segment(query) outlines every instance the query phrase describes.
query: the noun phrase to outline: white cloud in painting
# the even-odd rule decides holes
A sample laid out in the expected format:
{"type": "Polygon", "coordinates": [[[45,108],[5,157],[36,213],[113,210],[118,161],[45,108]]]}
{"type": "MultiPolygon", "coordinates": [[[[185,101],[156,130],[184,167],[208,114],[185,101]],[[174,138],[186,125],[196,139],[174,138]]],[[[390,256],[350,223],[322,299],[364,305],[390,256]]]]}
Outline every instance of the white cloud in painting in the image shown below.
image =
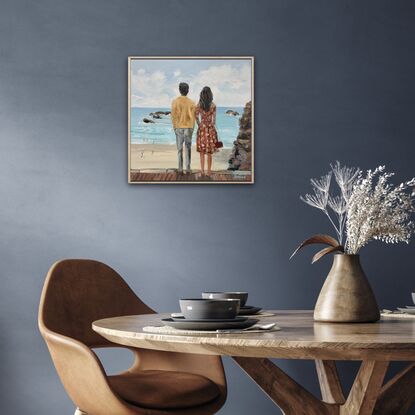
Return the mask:
{"type": "Polygon", "coordinates": [[[160,106],[160,102],[163,103],[169,102],[171,93],[170,92],[169,87],[166,81],[166,76],[164,72],[157,70],[150,73],[143,69],[139,69],[136,73],[132,75],[132,106],[156,107],[160,106]]]}
{"type": "Polygon", "coordinates": [[[251,99],[251,65],[247,62],[242,64],[234,65],[230,62],[218,63],[208,65],[204,68],[198,68],[196,72],[184,71],[178,68],[170,71],[163,69],[150,70],[141,68],[132,71],[132,106],[137,107],[170,107],[172,100],[179,95],[178,88],[178,82],[188,82],[190,86],[189,97],[197,102],[201,89],[205,86],[209,86],[212,90],[214,96],[214,100],[218,106],[241,107],[251,99]]]}
{"type": "Polygon", "coordinates": [[[200,72],[191,80],[190,84],[193,88],[193,96],[197,97],[201,90],[205,86],[209,86],[212,90],[215,100],[218,106],[244,106],[251,98],[251,66],[245,65],[240,68],[236,68],[229,64],[224,65],[212,66],[207,69],[200,72]]]}

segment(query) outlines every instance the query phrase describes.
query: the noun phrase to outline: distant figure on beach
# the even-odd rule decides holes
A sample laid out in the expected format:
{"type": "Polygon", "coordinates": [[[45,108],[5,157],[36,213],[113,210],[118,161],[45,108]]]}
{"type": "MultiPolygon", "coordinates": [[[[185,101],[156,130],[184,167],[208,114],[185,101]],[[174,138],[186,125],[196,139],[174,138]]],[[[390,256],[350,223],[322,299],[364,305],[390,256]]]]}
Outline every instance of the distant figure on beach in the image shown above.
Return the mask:
{"type": "Polygon", "coordinates": [[[196,107],[196,121],[198,126],[197,135],[197,150],[200,154],[201,174],[205,175],[205,154],[207,157],[207,176],[211,176],[212,164],[212,154],[218,151],[217,144],[218,146],[218,135],[215,127],[216,119],[216,106],[213,102],[213,95],[211,89],[207,86],[205,86],[200,93],[200,100],[196,107]]]}
{"type": "Polygon", "coordinates": [[[189,85],[183,82],[179,84],[179,89],[181,96],[173,100],[172,105],[171,117],[173,126],[176,136],[176,141],[178,153],[178,170],[179,174],[183,174],[183,144],[185,147],[186,174],[190,174],[191,170],[191,154],[192,138],[195,120],[195,103],[187,97],[189,90],[189,85]]]}

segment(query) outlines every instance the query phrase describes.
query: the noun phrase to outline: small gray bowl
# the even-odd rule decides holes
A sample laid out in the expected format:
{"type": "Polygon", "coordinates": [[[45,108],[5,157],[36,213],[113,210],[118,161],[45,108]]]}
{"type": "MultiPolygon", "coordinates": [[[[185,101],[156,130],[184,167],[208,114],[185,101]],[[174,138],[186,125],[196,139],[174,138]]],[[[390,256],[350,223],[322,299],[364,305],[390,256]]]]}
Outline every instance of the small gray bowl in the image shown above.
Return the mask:
{"type": "Polygon", "coordinates": [[[248,295],[248,293],[246,292],[203,292],[202,294],[202,298],[207,299],[239,299],[240,301],[240,307],[246,306],[245,305],[247,301],[248,295]]]}
{"type": "Polygon", "coordinates": [[[180,305],[181,311],[185,318],[191,320],[216,319],[232,319],[236,318],[239,311],[240,305],[239,299],[202,299],[180,299],[180,305]]]}

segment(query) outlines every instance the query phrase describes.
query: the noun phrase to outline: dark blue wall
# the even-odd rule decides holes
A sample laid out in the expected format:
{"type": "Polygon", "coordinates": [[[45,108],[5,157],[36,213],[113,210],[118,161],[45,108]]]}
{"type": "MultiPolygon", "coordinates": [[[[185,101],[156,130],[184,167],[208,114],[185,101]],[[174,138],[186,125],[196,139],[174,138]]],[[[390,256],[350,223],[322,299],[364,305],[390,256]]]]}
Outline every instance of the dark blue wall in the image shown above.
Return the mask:
{"type": "MultiPolygon", "coordinates": [[[[44,344],[37,331],[36,312],[44,277],[51,263],[62,257],[88,257],[102,260],[117,269],[148,304],[161,311],[176,310],[178,297],[198,294],[203,289],[239,289],[251,292],[251,302],[270,308],[312,308],[331,262],[328,258],[311,267],[309,250],[289,263],[288,258],[296,244],[311,233],[331,231],[324,217],[301,203],[298,196],[309,189],[308,178],[323,174],[334,159],[367,169],[382,163],[398,173],[397,180],[414,175],[415,145],[415,7],[413,1],[251,0],[119,0],[0,0],[0,254],[2,269],[0,320],[1,412],[15,414],[70,414],[73,409],[57,377],[44,344]],[[250,186],[132,186],[127,184],[127,55],[254,55],[256,59],[256,185],[250,186]]],[[[390,246],[374,243],[362,251],[362,261],[382,307],[408,304],[415,277],[414,245],[410,246],[390,246]]],[[[229,399],[221,414],[276,414],[273,404],[228,360],[229,399]]],[[[315,374],[312,362],[282,362],[282,367],[315,392],[315,374]]],[[[103,357],[111,371],[128,363],[129,356],[107,353],[103,357]]],[[[352,367],[341,365],[346,382],[350,382],[352,367]]]]}

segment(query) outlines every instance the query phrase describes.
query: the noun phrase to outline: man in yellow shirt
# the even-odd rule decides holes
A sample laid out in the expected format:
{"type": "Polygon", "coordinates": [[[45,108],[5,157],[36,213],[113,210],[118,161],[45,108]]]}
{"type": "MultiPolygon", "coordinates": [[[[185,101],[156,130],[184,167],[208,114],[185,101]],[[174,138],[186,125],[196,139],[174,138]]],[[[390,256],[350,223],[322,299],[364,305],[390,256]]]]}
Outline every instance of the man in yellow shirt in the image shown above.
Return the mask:
{"type": "Polygon", "coordinates": [[[189,89],[189,85],[186,83],[179,83],[179,89],[181,96],[173,100],[172,105],[171,117],[173,126],[176,136],[176,141],[178,153],[178,170],[179,174],[183,174],[183,144],[185,147],[186,169],[186,174],[190,173],[192,137],[195,123],[195,103],[190,99],[187,96],[189,89]]]}

